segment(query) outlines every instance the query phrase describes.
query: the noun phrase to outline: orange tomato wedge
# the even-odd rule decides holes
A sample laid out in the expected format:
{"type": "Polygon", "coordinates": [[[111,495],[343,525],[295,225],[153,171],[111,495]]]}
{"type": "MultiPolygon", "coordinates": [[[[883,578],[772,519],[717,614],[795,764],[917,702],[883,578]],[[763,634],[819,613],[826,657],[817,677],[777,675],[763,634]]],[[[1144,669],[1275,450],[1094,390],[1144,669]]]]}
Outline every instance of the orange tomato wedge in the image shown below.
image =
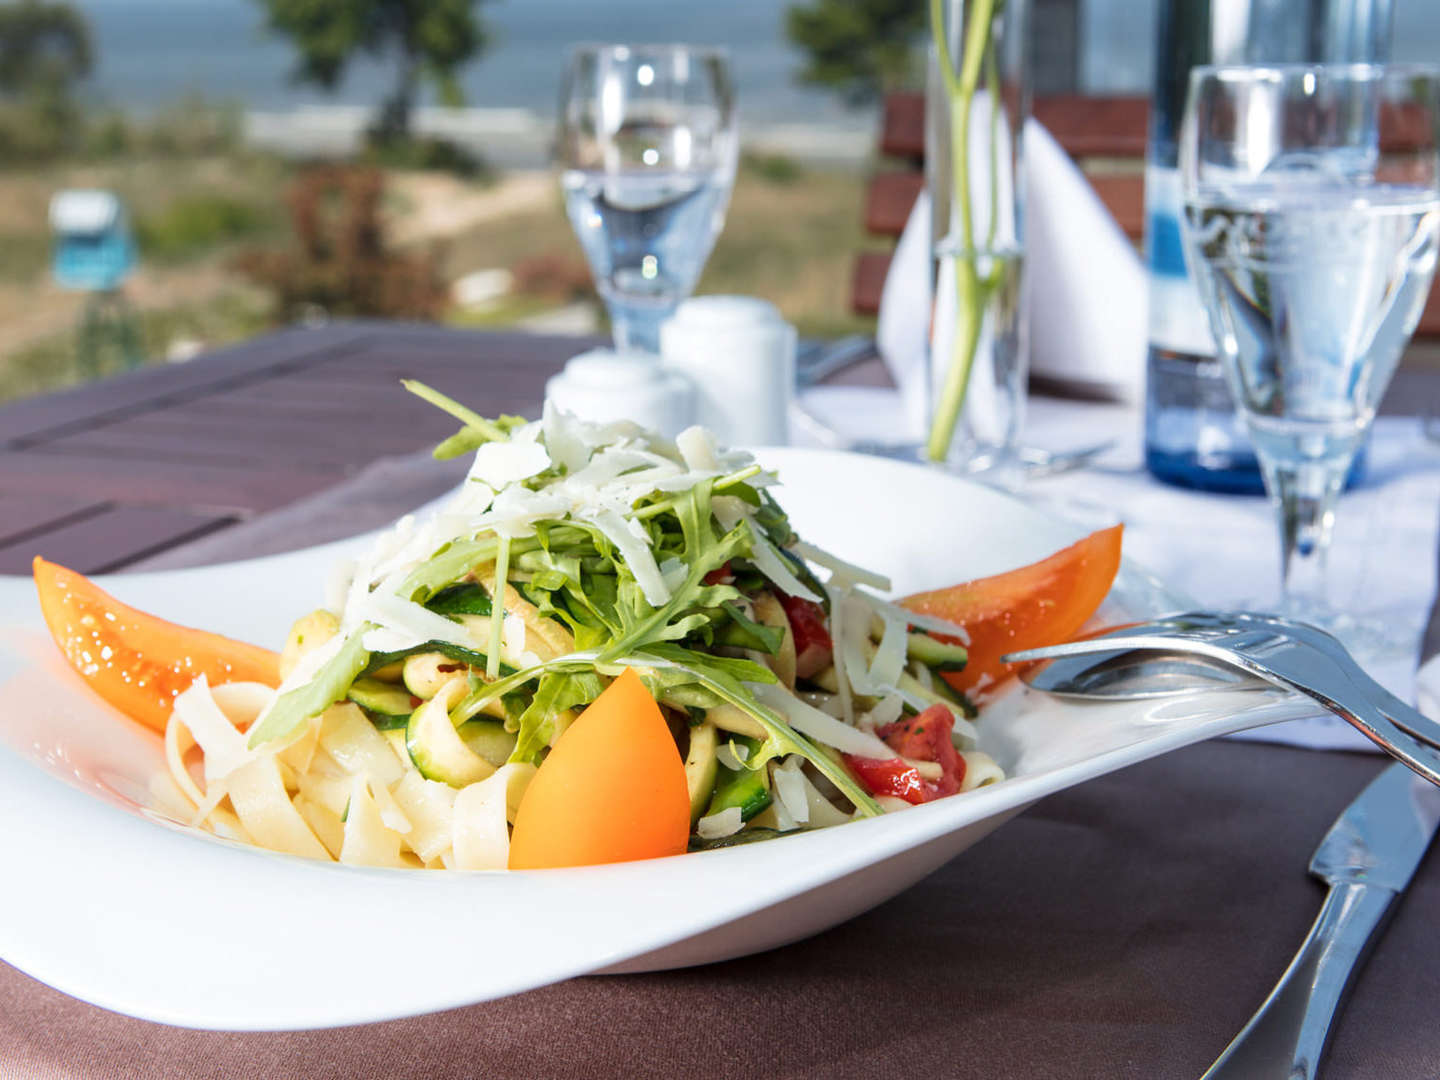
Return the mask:
{"type": "Polygon", "coordinates": [[[80,574],[36,556],[32,569],[43,615],[52,636],[72,666],[104,701],[132,718],[162,732],[171,713],[174,698],[203,673],[212,685],[251,680],[275,687],[279,682],[277,653],[219,635],[174,624],[122,604],[80,574]]]}
{"type": "Polygon", "coordinates": [[[986,686],[1010,676],[1013,666],[1000,663],[1000,657],[1008,652],[1061,642],[1073,637],[1101,603],[1112,585],[1120,564],[1123,526],[1118,525],[1099,531],[1041,561],[1008,572],[933,591],[916,594],[900,601],[907,608],[964,626],[970,637],[968,662],[963,670],[944,674],[944,678],[957,690],[970,691],[988,675],[986,686]]]}
{"type": "Polygon", "coordinates": [[[690,808],[684,766],[673,738],[656,702],[634,672],[628,669],[577,717],[556,743],[527,788],[514,822],[508,864],[511,869],[553,868],[647,859],[686,852],[690,827],[690,808]]]}

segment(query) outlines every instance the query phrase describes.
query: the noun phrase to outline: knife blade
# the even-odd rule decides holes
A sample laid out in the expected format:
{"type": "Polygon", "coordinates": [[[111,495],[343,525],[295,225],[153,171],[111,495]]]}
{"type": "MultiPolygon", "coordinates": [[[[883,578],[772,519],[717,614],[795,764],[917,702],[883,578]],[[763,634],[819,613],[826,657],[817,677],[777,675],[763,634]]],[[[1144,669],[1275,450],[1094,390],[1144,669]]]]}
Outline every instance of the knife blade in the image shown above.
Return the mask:
{"type": "Polygon", "coordinates": [[[1397,762],[1384,769],[1338,817],[1312,856],[1308,870],[1331,887],[1305,942],[1265,1002],[1201,1080],[1314,1080],[1326,1047],[1333,1020],[1368,951],[1423,858],[1440,822],[1440,789],[1397,762]]]}

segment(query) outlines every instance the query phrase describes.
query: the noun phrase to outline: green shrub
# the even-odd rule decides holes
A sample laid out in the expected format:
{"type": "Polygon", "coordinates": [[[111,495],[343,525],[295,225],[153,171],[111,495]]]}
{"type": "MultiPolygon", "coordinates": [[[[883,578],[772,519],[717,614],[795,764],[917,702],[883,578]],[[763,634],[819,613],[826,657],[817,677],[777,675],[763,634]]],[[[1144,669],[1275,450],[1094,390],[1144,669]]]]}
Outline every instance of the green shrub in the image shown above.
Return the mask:
{"type": "Polygon", "coordinates": [[[793,184],[804,177],[804,169],[795,159],[783,154],[768,154],[752,152],[744,154],[742,164],[746,171],[771,184],[782,185],[793,184]]]}
{"type": "Polygon", "coordinates": [[[176,200],[157,213],[143,217],[135,225],[136,238],[143,257],[160,261],[182,261],[228,243],[253,236],[268,229],[275,219],[254,205],[224,195],[208,194],[176,200]]]}

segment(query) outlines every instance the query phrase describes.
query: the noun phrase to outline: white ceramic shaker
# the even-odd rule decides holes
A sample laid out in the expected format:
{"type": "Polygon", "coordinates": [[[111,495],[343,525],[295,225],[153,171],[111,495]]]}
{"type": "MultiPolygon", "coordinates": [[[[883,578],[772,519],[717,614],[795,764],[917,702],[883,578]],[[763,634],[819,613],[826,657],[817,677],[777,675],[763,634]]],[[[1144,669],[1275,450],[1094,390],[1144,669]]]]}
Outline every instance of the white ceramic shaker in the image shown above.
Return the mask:
{"type": "Polygon", "coordinates": [[[579,355],[568,361],[562,372],[547,381],[546,398],[556,406],[584,420],[599,423],[628,420],[672,438],[694,422],[693,388],[683,374],[665,369],[653,354],[596,349],[579,355]]]}
{"type": "Polygon", "coordinates": [[[723,445],[782,445],[789,442],[788,414],[795,383],[796,332],[773,304],[757,298],[734,296],[706,296],[686,300],[660,330],[661,360],[666,368],[683,373],[695,385],[696,422],[712,430],[723,445]]]}

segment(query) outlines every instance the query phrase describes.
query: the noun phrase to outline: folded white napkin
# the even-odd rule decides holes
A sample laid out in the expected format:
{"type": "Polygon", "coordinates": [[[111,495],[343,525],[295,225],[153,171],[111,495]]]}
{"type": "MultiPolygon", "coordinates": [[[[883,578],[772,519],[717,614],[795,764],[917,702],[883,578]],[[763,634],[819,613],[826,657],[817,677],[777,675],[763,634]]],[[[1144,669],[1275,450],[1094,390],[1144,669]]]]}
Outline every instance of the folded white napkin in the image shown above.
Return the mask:
{"type": "MultiPolygon", "coordinates": [[[[1137,403],[1142,395],[1146,337],[1146,278],[1140,257],[1085,178],[1046,128],[1032,120],[1026,124],[1024,153],[1027,188],[1024,233],[1029,295],[1030,366],[1032,371],[1092,394],[1137,403]]],[[[923,427],[925,360],[931,325],[932,248],[929,198],[921,193],[898,243],[882,295],[877,331],[878,348],[900,390],[912,436],[923,427]]]]}

